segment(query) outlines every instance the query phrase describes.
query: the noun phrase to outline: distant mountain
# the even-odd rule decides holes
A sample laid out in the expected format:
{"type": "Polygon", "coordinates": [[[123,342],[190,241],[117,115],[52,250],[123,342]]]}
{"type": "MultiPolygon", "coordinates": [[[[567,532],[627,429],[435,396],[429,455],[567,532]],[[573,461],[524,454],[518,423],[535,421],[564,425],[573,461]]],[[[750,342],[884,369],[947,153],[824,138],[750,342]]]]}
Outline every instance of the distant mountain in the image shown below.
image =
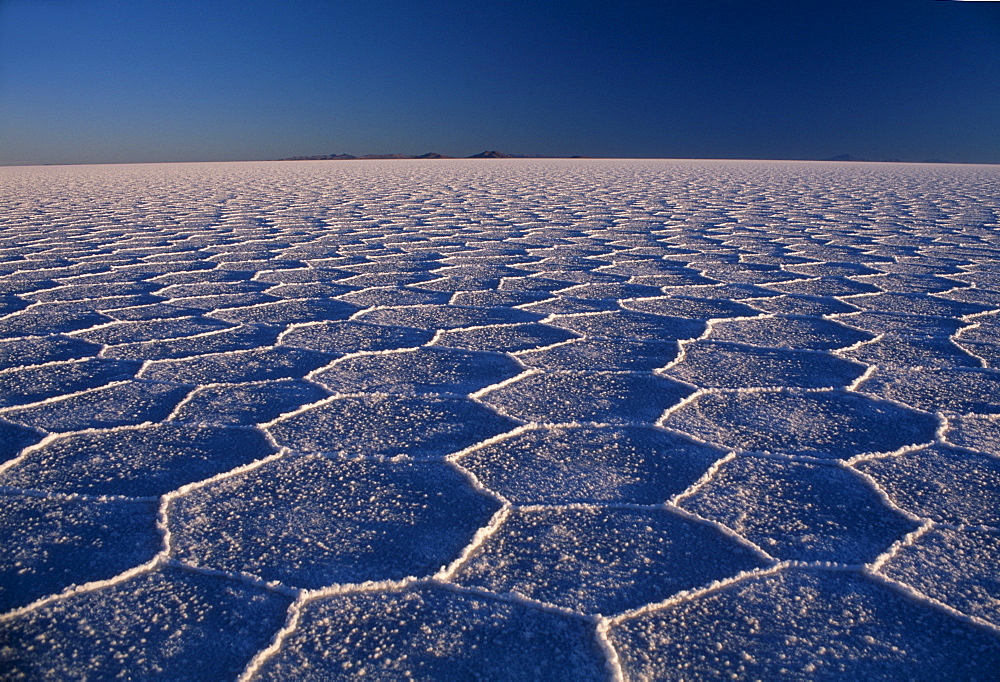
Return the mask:
{"type": "Polygon", "coordinates": [[[278,160],[352,160],[359,157],[347,154],[329,154],[327,155],[297,156],[280,159],[278,160]]]}
{"type": "Polygon", "coordinates": [[[437,153],[431,152],[417,156],[401,154],[369,154],[358,156],[347,154],[332,154],[288,157],[280,159],[281,161],[292,160],[383,160],[406,159],[420,159],[453,158],[444,156],[437,153]]]}
{"type": "Polygon", "coordinates": [[[363,160],[380,160],[403,159],[409,159],[418,158],[411,155],[397,154],[367,154],[356,158],[363,160]]]}
{"type": "MultiPolygon", "coordinates": [[[[435,152],[430,152],[419,155],[391,154],[369,154],[358,156],[347,154],[333,154],[287,157],[278,160],[284,161],[299,160],[385,160],[408,159],[452,159],[457,157],[446,156],[435,152]]],[[[583,156],[563,157],[551,157],[539,155],[526,155],[510,154],[493,150],[481,152],[465,158],[476,159],[480,158],[487,159],[514,158],[588,158],[583,156]]]]}
{"type": "Polygon", "coordinates": [[[472,155],[466,158],[514,158],[514,156],[509,154],[493,150],[489,151],[484,151],[477,154],[472,155]]]}
{"type": "Polygon", "coordinates": [[[855,157],[849,154],[843,154],[827,158],[820,160],[827,161],[854,162],[868,162],[872,160],[864,158],[855,157]]]}

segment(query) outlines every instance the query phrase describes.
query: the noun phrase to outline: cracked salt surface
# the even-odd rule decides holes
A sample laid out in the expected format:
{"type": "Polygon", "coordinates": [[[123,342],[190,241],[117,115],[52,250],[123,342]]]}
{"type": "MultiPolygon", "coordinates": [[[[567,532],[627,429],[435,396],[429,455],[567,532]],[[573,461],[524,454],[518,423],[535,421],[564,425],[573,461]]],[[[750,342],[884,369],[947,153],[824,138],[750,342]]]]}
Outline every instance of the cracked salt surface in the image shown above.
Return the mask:
{"type": "Polygon", "coordinates": [[[691,161],[457,161],[331,164],[326,162],[0,168],[0,540],[0,675],[9,678],[323,679],[409,676],[425,679],[653,679],[746,678],[983,679],[1000,667],[1000,378],[1000,174],[994,167],[691,161]]]}

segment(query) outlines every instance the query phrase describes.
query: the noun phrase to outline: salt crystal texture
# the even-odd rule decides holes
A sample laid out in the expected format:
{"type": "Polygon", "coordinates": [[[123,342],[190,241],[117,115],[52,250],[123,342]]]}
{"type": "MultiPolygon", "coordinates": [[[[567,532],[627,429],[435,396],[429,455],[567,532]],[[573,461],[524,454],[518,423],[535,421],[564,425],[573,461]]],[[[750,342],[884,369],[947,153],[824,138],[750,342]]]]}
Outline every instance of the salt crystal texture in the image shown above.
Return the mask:
{"type": "Polygon", "coordinates": [[[195,164],[0,168],[0,669],[5,679],[546,679],[982,679],[1000,666],[1000,169],[988,166],[771,162],[502,159],[195,164]]]}

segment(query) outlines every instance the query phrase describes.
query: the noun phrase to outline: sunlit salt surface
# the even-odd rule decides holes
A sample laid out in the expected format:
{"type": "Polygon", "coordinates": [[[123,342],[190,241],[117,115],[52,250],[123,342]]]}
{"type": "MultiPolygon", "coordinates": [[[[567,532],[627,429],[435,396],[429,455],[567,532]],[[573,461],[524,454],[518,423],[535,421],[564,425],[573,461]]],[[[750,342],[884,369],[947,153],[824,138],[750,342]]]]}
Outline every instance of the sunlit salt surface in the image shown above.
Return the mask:
{"type": "Polygon", "coordinates": [[[1000,167],[782,162],[559,160],[316,162],[7,168],[0,171],[0,669],[4,679],[329,679],[339,678],[498,679],[986,679],[1000,664],[1000,167]]]}

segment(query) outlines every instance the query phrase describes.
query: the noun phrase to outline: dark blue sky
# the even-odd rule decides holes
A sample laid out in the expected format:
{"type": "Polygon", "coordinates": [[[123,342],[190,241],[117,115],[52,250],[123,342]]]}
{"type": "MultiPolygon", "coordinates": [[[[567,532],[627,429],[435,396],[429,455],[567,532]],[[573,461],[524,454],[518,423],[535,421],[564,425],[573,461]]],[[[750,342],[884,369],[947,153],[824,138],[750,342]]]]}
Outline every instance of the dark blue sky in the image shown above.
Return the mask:
{"type": "Polygon", "coordinates": [[[936,0],[657,1],[523,0],[519,1],[399,0],[0,0],[0,160],[2,164],[263,159],[323,153],[440,153],[465,156],[485,149],[557,155],[723,158],[819,158],[845,153],[860,157],[1000,163],[1000,2],[951,2],[936,0]]]}

